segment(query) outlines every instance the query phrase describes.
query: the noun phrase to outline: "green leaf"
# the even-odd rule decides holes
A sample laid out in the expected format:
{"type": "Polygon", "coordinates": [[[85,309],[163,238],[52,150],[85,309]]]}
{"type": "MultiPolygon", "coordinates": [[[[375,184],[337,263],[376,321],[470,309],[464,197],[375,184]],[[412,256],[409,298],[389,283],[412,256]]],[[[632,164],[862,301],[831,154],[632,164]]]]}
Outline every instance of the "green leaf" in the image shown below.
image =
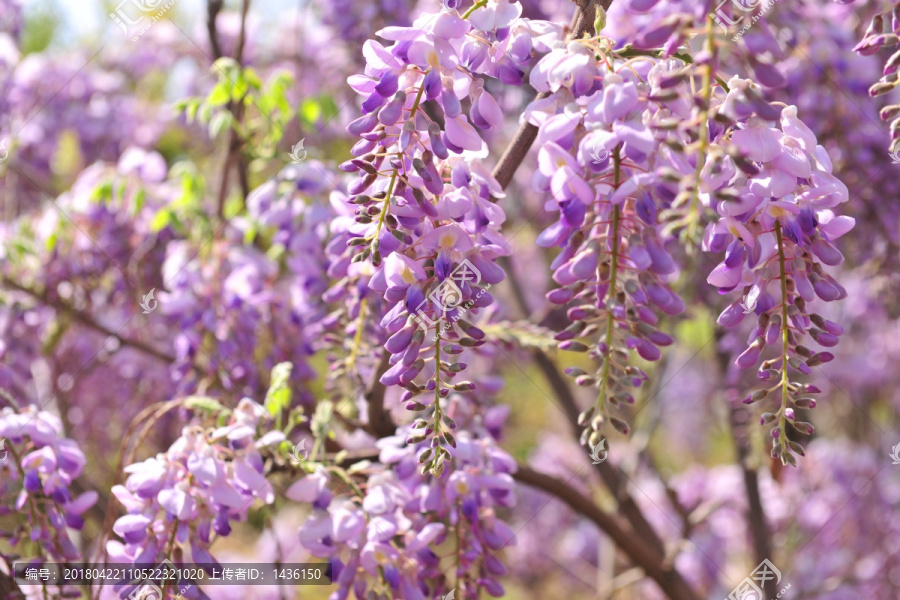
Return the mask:
{"type": "Polygon", "coordinates": [[[258,233],[256,225],[250,225],[244,233],[243,239],[243,243],[248,246],[252,245],[258,233]]]}
{"type": "Polygon", "coordinates": [[[230,82],[223,82],[218,84],[217,84],[209,94],[206,100],[206,104],[214,107],[223,106],[229,102],[231,98],[231,86],[230,82]]]}
{"type": "Polygon", "coordinates": [[[138,190],[135,196],[134,205],[134,212],[135,214],[139,213],[142,209],[145,203],[146,199],[146,192],[144,188],[138,190]]]}
{"type": "Polygon", "coordinates": [[[243,199],[237,195],[232,195],[227,198],[224,210],[225,219],[230,220],[239,214],[244,210],[245,206],[243,199]]]}
{"type": "Polygon", "coordinates": [[[595,34],[596,36],[600,36],[602,31],[605,27],[607,22],[607,16],[606,12],[602,6],[596,5],[595,9],[596,11],[596,16],[594,24],[595,34]]]}
{"type": "Polygon", "coordinates": [[[242,73],[242,77],[243,81],[253,88],[258,90],[262,88],[262,81],[257,73],[254,69],[250,68],[245,68],[242,73]]]}
{"type": "Polygon", "coordinates": [[[273,417],[277,416],[290,407],[292,396],[292,392],[289,385],[289,381],[293,366],[290,362],[283,362],[273,367],[271,374],[271,380],[270,387],[266,395],[264,406],[273,417]]]}
{"type": "Polygon", "coordinates": [[[315,436],[320,438],[326,436],[327,427],[332,419],[334,411],[334,406],[331,401],[323,399],[316,404],[315,412],[312,418],[311,429],[315,436]]]}
{"type": "Polygon", "coordinates": [[[47,252],[52,252],[55,248],[58,242],[58,232],[54,231],[47,239],[45,243],[45,247],[47,252]]]}
{"type": "Polygon", "coordinates": [[[206,104],[203,104],[200,109],[199,114],[199,119],[201,122],[208,123],[211,118],[213,107],[206,104]]]}
{"type": "Polygon", "coordinates": [[[240,69],[236,61],[229,57],[223,57],[216,60],[211,68],[211,71],[220,77],[224,77],[232,81],[237,79],[240,69]]]}
{"type": "Polygon", "coordinates": [[[324,97],[322,102],[323,108],[325,115],[326,120],[330,120],[337,116],[340,110],[334,100],[331,96],[324,97]]]}
{"type": "Polygon", "coordinates": [[[173,214],[168,208],[163,208],[158,211],[151,222],[150,226],[152,232],[156,232],[160,231],[166,227],[171,223],[173,214]]]}
{"type": "Polygon", "coordinates": [[[298,110],[298,115],[304,125],[313,126],[317,121],[321,113],[321,109],[315,99],[307,99],[300,103],[298,110]]]}
{"type": "Polygon", "coordinates": [[[231,91],[231,100],[236,103],[244,102],[244,104],[249,104],[250,96],[249,91],[249,87],[243,79],[240,79],[231,91]]]}
{"type": "Polygon", "coordinates": [[[292,409],[289,414],[287,427],[285,429],[286,432],[290,432],[294,427],[308,422],[309,418],[304,413],[304,406],[299,406],[292,409]]]}
{"type": "Polygon", "coordinates": [[[231,411],[217,400],[213,398],[204,396],[191,396],[185,399],[185,407],[191,410],[200,411],[214,414],[223,413],[230,413],[231,411]]]}
{"type": "Polygon", "coordinates": [[[187,121],[191,124],[196,118],[197,113],[201,103],[195,101],[189,104],[187,108],[186,113],[187,121]]]}
{"type": "Polygon", "coordinates": [[[325,95],[307,99],[302,102],[298,110],[298,115],[302,123],[310,128],[318,125],[322,121],[327,121],[333,118],[338,112],[338,108],[331,96],[325,95]]]}
{"type": "Polygon", "coordinates": [[[184,112],[188,123],[192,123],[196,118],[196,116],[201,104],[201,98],[187,98],[174,102],[174,108],[177,113],[184,112]]]}
{"type": "Polygon", "coordinates": [[[270,247],[266,253],[266,256],[272,260],[278,262],[286,253],[286,248],[283,244],[279,243],[275,243],[270,247]]]}
{"type": "Polygon", "coordinates": [[[232,114],[227,111],[220,111],[214,115],[210,121],[209,127],[210,135],[213,138],[218,137],[220,133],[228,129],[231,125],[233,118],[232,114]]]}
{"type": "Polygon", "coordinates": [[[517,345],[523,348],[549,351],[553,350],[558,346],[558,342],[554,339],[554,331],[523,321],[516,322],[502,321],[497,323],[484,326],[485,333],[493,339],[498,339],[504,342],[517,345]]]}
{"type": "MultiPolygon", "coordinates": [[[[368,460],[361,460],[349,466],[347,470],[348,474],[354,474],[358,472],[364,472],[370,465],[371,467],[372,462],[368,460]]],[[[339,464],[343,460],[340,454],[335,458],[335,464],[339,464]]]]}
{"type": "Polygon", "coordinates": [[[112,197],[112,182],[106,181],[95,188],[92,195],[92,200],[96,202],[106,204],[112,197]]]}

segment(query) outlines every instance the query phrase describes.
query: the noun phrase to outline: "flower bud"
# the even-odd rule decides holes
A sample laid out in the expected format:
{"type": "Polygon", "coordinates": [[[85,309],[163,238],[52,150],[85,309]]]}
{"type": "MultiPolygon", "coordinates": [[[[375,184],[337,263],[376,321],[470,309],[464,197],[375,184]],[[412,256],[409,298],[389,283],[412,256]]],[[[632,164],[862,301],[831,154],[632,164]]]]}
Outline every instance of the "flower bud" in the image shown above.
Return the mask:
{"type": "Polygon", "coordinates": [[[793,401],[794,405],[799,408],[815,408],[816,404],[815,399],[811,398],[804,397],[793,401]]]}
{"type": "Polygon", "coordinates": [[[627,436],[630,430],[630,429],[627,423],[621,420],[611,416],[610,421],[614,428],[622,434],[627,436]]]}
{"type": "Polygon", "coordinates": [[[593,417],[595,410],[595,406],[592,406],[587,409],[579,414],[578,418],[577,423],[582,426],[586,423],[593,417]]]}

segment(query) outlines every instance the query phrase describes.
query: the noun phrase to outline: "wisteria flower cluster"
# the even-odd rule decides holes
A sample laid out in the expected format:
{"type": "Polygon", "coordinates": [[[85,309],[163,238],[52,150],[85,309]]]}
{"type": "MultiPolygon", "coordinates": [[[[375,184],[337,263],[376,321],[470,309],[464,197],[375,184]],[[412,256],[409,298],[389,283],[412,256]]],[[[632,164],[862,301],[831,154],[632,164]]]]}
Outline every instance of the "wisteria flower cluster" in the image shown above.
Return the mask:
{"type": "MultiPolygon", "coordinates": [[[[516,470],[516,463],[484,428],[463,423],[467,430],[460,434],[453,457],[445,463],[444,476],[437,478],[419,472],[418,466],[435,452],[428,443],[408,444],[405,439],[413,432],[407,425],[398,429],[396,435],[379,440],[378,465],[361,466],[354,474],[366,475],[365,489],[347,490],[347,485],[321,468],[295,482],[286,492],[288,499],[312,505],[313,513],[300,529],[300,541],[312,555],[330,559],[338,588],[331,598],[365,597],[372,592],[392,598],[423,600],[454,590],[462,597],[474,597],[479,589],[493,597],[503,597],[504,589],[497,579],[508,571],[500,559],[500,551],[514,542],[515,533],[501,518],[500,510],[515,505],[514,482],[510,474],[516,470]],[[456,569],[448,580],[439,563],[451,555],[456,569]]],[[[463,398],[453,394],[443,401],[447,415],[472,411],[463,398]]]]}
{"type": "Polygon", "coordinates": [[[534,177],[535,189],[550,193],[560,219],[540,234],[538,245],[563,248],[553,261],[554,281],[561,286],[546,295],[555,304],[566,305],[570,325],[556,336],[561,349],[588,352],[602,363],[592,375],[575,366],[567,371],[582,386],[597,388],[596,404],[580,415],[581,424],[588,424],[581,441],[597,446],[606,421],[623,434],[629,431],[628,423],[610,415],[609,408],[635,402],[631,391],[648,378],[644,371],[626,361],[631,349],[650,362],[660,358],[659,347],[669,345],[673,338],[657,329],[658,313],[677,315],[685,309],[682,300],[668,286],[669,276],[678,269],[658,231],[658,205],[650,193],[655,165],[647,163],[659,144],[651,128],[640,116],[668,108],[647,109],[648,99],[641,100],[638,95],[655,93],[647,83],[664,76],[669,65],[640,63],[643,74],[625,65],[609,70],[608,63],[597,59],[589,41],[561,44],[539,62],[531,76],[532,85],[549,96],[531,104],[526,115],[538,128],[539,170],[534,177]]]}
{"type": "MultiPolygon", "coordinates": [[[[0,0],[0,145],[0,232],[0,594],[125,599],[145,593],[131,581],[76,590],[22,581],[12,563],[223,564],[229,561],[313,562],[332,575],[329,600],[474,600],[480,597],[662,598],[737,597],[753,564],[769,559],[804,598],[890,598],[900,567],[889,509],[898,496],[895,357],[897,258],[896,152],[882,149],[884,136],[900,141],[897,84],[898,9],[893,2],[689,3],[679,0],[445,0],[440,2],[317,0],[297,11],[261,3],[207,1],[201,19],[173,10],[136,43],[58,54],[57,19],[0,0]]],[[[160,598],[305,597],[293,583],[263,588],[181,581],[149,591],[160,598]]],[[[779,597],[778,580],[760,582],[760,597],[779,597]]]]}
{"type": "Polygon", "coordinates": [[[0,438],[4,439],[3,459],[0,463],[0,494],[5,500],[0,507],[0,515],[16,514],[26,516],[26,521],[18,523],[14,529],[4,531],[2,535],[6,542],[27,555],[31,553],[30,544],[40,545],[41,551],[37,554],[56,561],[76,561],[82,554],[73,542],[70,531],[80,531],[84,525],[82,515],[96,503],[98,496],[97,491],[76,492],[73,483],[82,474],[86,461],[85,456],[74,441],[64,436],[62,423],[56,416],[30,405],[20,411],[6,406],[0,413],[0,438]]]}
{"type": "MultiPolygon", "coordinates": [[[[485,77],[519,85],[533,50],[547,50],[542,37],[554,34],[552,26],[520,19],[521,5],[504,1],[470,8],[465,13],[453,9],[421,16],[409,27],[390,27],[378,33],[393,43],[389,48],[371,40],[365,43],[366,73],[349,79],[352,88],[365,98],[362,104],[364,115],[350,124],[349,131],[362,139],[352,148],[355,158],[341,166],[344,171],[358,173],[358,179],[347,188],[357,214],[347,242],[351,264],[367,260],[373,268],[367,286],[386,302],[381,323],[389,337],[384,344],[392,366],[379,378],[383,384],[406,386],[408,407],[416,411],[432,406],[434,415],[418,436],[437,440],[434,455],[423,468],[438,474],[449,453],[444,447],[455,445],[453,435],[442,421],[438,400],[451,392],[471,389],[471,382],[449,382],[466,364],[441,360],[484,343],[484,333],[463,314],[491,305],[493,298],[486,288],[506,278],[496,259],[510,250],[499,230],[506,216],[493,199],[502,195],[502,187],[483,166],[462,159],[486,155],[486,145],[477,131],[500,127],[503,114],[491,93],[485,89],[485,77]],[[413,400],[426,391],[434,394],[431,400],[413,400]],[[462,109],[462,100],[472,103],[467,115],[462,109]],[[415,380],[426,372],[427,384],[415,380]]],[[[362,314],[362,307],[352,307],[351,312],[362,314]]]]}
{"type": "Polygon", "coordinates": [[[266,478],[261,450],[285,440],[281,432],[271,431],[259,437],[257,430],[268,414],[265,408],[249,399],[244,399],[233,412],[227,425],[210,429],[190,424],[166,452],[126,467],[127,478],[123,485],[115,485],[111,491],[127,512],[114,523],[113,530],[121,539],[108,542],[107,551],[113,562],[143,564],[155,562],[159,553],[172,558],[177,549],[186,548],[193,563],[209,564],[214,562],[208,547],[215,538],[229,536],[233,522],[246,519],[247,513],[256,500],[270,505],[274,500],[274,490],[266,478]]]}
{"type": "MultiPolygon", "coordinates": [[[[607,408],[635,401],[630,391],[647,379],[646,373],[626,360],[632,349],[644,360],[656,361],[673,337],[656,329],[661,315],[678,315],[685,303],[666,285],[679,268],[666,246],[673,231],[689,232],[697,222],[709,221],[702,250],[726,256],[707,278],[722,294],[743,287],[744,298],[735,300],[718,320],[724,326],[736,326],[747,312],[756,311],[761,321],[737,364],[745,368],[756,364],[762,347],[783,339],[782,359],[764,362],[760,377],[765,380],[781,377],[782,407],[763,416],[764,423],[777,419],[775,455],[793,460],[780,433],[787,425],[808,435],[811,425],[796,420],[788,399],[807,409],[816,403],[805,395],[816,391],[815,386],[790,383],[787,368],[804,373],[834,357],[829,352],[815,352],[799,343],[797,336],[808,332],[823,347],[835,346],[841,327],[808,310],[806,302],[838,300],[847,294],[822,265],[837,266],[844,260],[831,242],[852,228],[853,218],[837,216],[831,209],[850,199],[846,187],[831,174],[831,161],[791,106],[780,110],[764,101],[755,83],[734,77],[726,84],[715,76],[715,47],[708,29],[702,57],[655,60],[638,51],[639,63],[628,48],[617,51],[610,40],[574,42],[556,48],[539,62],[531,76],[533,86],[549,95],[533,103],[526,113],[539,130],[539,170],[533,179],[537,190],[552,193],[561,218],[540,235],[539,244],[564,248],[553,263],[555,281],[564,286],[547,294],[551,302],[566,305],[571,325],[556,336],[564,350],[588,351],[602,362],[592,375],[575,366],[568,371],[580,385],[598,389],[597,403],[579,416],[585,428],[582,442],[598,445],[605,421],[624,434],[629,423],[610,415],[607,408]],[[704,84],[693,105],[684,101],[685,78],[696,61],[704,84]],[[577,338],[598,339],[593,347],[577,338]],[[768,286],[781,281],[781,294],[768,286]],[[781,130],[768,125],[780,117],[781,130]],[[685,148],[684,158],[673,150],[685,148]],[[777,306],[782,314],[770,315],[777,306]]],[[[761,400],[770,390],[753,393],[747,401],[761,400]]]]}
{"type": "MultiPolygon", "coordinates": [[[[746,350],[736,360],[742,369],[757,365],[764,346],[781,343],[780,358],[762,362],[757,376],[764,381],[776,381],[778,385],[752,393],[744,402],[757,402],[775,390],[781,394],[781,407],[775,412],[762,415],[763,423],[776,423],[771,432],[776,443],[773,453],[793,463],[788,447],[802,455],[802,448],[782,435],[788,427],[805,434],[813,433],[811,424],[796,420],[793,407],[812,408],[816,402],[807,395],[819,391],[814,385],[791,383],[790,372],[809,375],[812,368],[834,359],[828,350],[816,352],[799,343],[804,334],[826,349],[835,346],[844,328],[809,309],[808,303],[818,300],[829,302],[847,297],[844,288],[824,270],[823,265],[838,266],[844,258],[831,242],[853,228],[853,218],[835,215],[832,209],[849,199],[846,187],[831,174],[831,162],[811,132],[796,116],[796,108],[783,108],[779,128],[775,128],[758,119],[751,119],[746,128],[732,133],[732,141],[759,171],[748,178],[737,202],[720,203],[717,209],[723,218],[708,229],[705,244],[708,250],[726,251],[726,256],[708,279],[722,291],[743,287],[745,294],[742,303],[734,302],[720,315],[719,323],[728,327],[739,323],[747,312],[755,312],[758,320],[746,350]]],[[[736,95],[742,82],[732,81],[736,95]]]]}
{"type": "MultiPolygon", "coordinates": [[[[883,49],[892,48],[896,49],[900,44],[900,3],[891,3],[884,10],[873,16],[862,40],[854,47],[854,51],[866,56],[875,54],[883,49]]],[[[885,63],[882,78],[870,87],[869,94],[873,97],[881,96],[894,90],[898,83],[898,67],[900,67],[900,51],[895,51],[885,63]]],[[[891,150],[896,151],[900,137],[900,105],[893,104],[882,108],[880,115],[882,120],[891,122],[890,132],[891,150]]]]}

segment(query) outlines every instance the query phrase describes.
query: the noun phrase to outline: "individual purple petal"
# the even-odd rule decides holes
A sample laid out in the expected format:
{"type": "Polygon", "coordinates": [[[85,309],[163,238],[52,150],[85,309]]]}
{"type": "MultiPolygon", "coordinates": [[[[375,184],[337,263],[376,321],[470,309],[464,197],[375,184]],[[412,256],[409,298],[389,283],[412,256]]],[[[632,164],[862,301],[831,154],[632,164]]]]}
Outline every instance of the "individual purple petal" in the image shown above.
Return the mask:
{"type": "Polygon", "coordinates": [[[824,264],[831,266],[836,266],[842,264],[844,260],[844,258],[840,251],[823,239],[817,237],[812,244],[812,251],[824,264]]]}
{"type": "Polygon", "coordinates": [[[483,148],[484,143],[474,127],[470,125],[465,115],[459,115],[454,118],[448,118],[445,125],[447,138],[451,143],[460,148],[467,150],[479,151],[483,148]]]}
{"type": "Polygon", "coordinates": [[[770,161],[777,157],[782,151],[782,147],[779,142],[782,134],[779,130],[769,127],[761,120],[752,118],[745,129],[735,131],[732,135],[732,140],[741,152],[752,160],[764,162],[770,161]]]}
{"type": "Polygon", "coordinates": [[[716,287],[729,289],[733,288],[740,283],[742,276],[742,272],[740,268],[729,269],[723,262],[717,266],[710,274],[707,278],[708,283],[716,287]]]}
{"type": "Polygon", "coordinates": [[[760,349],[758,345],[752,344],[736,359],[735,364],[740,368],[744,369],[753,367],[758,361],[760,353],[760,349]]]}

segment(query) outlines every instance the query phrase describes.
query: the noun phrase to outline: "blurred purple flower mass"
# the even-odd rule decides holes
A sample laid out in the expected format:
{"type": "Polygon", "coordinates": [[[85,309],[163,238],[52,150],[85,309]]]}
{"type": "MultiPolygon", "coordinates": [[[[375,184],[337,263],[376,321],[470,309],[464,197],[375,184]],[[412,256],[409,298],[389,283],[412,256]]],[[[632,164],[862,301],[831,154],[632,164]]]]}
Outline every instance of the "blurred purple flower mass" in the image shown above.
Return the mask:
{"type": "Polygon", "coordinates": [[[355,0],[266,3],[250,0],[131,0],[88,8],[57,0],[0,0],[0,598],[366,600],[586,599],[895,600],[900,597],[900,108],[900,1],[690,2],[675,0],[355,0]]]}

